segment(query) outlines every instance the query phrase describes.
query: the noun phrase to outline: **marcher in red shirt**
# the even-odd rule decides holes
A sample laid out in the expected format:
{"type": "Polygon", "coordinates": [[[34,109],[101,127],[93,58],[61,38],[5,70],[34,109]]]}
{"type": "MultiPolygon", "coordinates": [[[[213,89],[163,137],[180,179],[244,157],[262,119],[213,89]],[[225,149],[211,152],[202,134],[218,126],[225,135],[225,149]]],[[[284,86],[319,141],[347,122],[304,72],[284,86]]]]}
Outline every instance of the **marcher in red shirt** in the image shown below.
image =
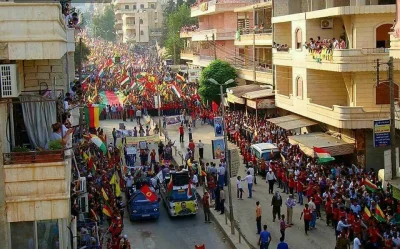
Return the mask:
{"type": "Polygon", "coordinates": [[[309,229],[309,222],[310,222],[312,218],[311,214],[311,210],[308,208],[308,204],[305,204],[305,208],[303,210],[301,214],[300,221],[302,218],[304,214],[305,235],[309,234],[307,233],[309,229]]]}
{"type": "Polygon", "coordinates": [[[184,128],[182,124],[179,128],[180,140],[180,142],[184,142],[184,128]]]}
{"type": "Polygon", "coordinates": [[[293,176],[290,176],[289,181],[289,191],[291,195],[293,195],[295,186],[295,182],[293,176]]]}
{"type": "Polygon", "coordinates": [[[193,155],[194,155],[195,151],[195,144],[192,139],[191,141],[190,139],[189,145],[188,146],[190,150],[191,150],[193,155]]]}

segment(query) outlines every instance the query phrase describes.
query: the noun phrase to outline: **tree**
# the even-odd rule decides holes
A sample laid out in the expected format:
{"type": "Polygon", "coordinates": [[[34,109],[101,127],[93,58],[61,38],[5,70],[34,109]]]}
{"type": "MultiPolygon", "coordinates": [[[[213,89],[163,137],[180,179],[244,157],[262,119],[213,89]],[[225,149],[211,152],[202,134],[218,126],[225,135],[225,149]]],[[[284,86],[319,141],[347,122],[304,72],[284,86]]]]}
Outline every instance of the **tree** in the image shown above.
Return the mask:
{"type": "Polygon", "coordinates": [[[179,61],[181,48],[183,48],[184,42],[180,37],[179,33],[181,29],[184,25],[191,25],[196,23],[196,19],[191,17],[191,11],[187,4],[183,4],[177,8],[174,12],[169,15],[168,20],[168,31],[167,38],[164,45],[166,49],[167,55],[173,58],[175,65],[179,61]]]}
{"type": "Polygon", "coordinates": [[[162,35],[160,38],[160,46],[164,46],[168,36],[169,29],[168,25],[169,15],[174,11],[176,6],[174,0],[168,0],[168,1],[163,11],[163,16],[164,16],[163,20],[162,29],[162,35]]]}
{"type": "Polygon", "coordinates": [[[111,41],[115,41],[116,36],[115,31],[115,26],[116,20],[113,5],[107,5],[104,10],[104,13],[99,15],[94,16],[92,21],[93,27],[93,31],[95,36],[99,36],[106,40],[111,41]]]}
{"type": "MultiPolygon", "coordinates": [[[[75,67],[78,68],[79,66],[81,56],[80,49],[79,41],[75,46],[74,59],[75,63],[75,67]]],[[[82,62],[88,61],[87,60],[90,53],[90,49],[86,46],[86,44],[82,42],[82,62]]]]}
{"type": "MultiPolygon", "coordinates": [[[[201,97],[205,102],[206,100],[220,102],[220,87],[207,80],[211,78],[215,80],[219,83],[222,84],[231,79],[236,80],[237,76],[236,69],[227,62],[219,60],[215,60],[209,64],[201,73],[200,80],[200,85],[199,92],[201,97]]],[[[224,92],[226,92],[226,88],[237,86],[237,82],[236,81],[224,87],[224,92]]]]}

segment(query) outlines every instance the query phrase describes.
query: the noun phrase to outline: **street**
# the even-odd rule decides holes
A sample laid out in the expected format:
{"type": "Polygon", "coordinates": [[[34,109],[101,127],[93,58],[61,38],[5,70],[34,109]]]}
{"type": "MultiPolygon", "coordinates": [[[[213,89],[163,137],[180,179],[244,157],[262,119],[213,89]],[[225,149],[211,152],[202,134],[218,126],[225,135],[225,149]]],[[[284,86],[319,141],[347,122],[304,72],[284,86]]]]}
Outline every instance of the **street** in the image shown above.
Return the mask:
{"type": "MultiPolygon", "coordinates": [[[[189,217],[170,218],[167,212],[161,201],[160,206],[161,214],[159,220],[150,220],[130,222],[127,211],[125,209],[124,220],[124,225],[123,234],[126,234],[130,240],[134,249],[157,249],[161,248],[186,249],[194,249],[196,245],[205,244],[206,249],[232,249],[229,243],[225,241],[222,234],[214,223],[210,224],[204,223],[204,214],[201,208],[196,216],[189,217]]],[[[99,124],[107,135],[108,143],[112,142],[112,128],[118,128],[119,124],[122,120],[104,120],[99,124]]],[[[137,124],[137,122],[125,122],[126,129],[133,129],[137,124]]],[[[155,144],[150,144],[149,149],[157,149],[155,144]]]]}

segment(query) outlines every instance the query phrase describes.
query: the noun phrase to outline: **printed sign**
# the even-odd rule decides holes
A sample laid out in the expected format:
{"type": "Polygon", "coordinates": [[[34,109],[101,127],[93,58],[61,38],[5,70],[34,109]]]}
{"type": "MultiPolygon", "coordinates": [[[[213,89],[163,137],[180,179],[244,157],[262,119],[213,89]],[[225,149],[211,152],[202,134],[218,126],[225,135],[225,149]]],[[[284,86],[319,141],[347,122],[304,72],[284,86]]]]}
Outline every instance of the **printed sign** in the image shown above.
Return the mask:
{"type": "Polygon", "coordinates": [[[379,147],[390,146],[391,141],[390,138],[390,123],[391,125],[390,119],[387,119],[383,120],[375,120],[374,123],[374,132],[373,136],[374,142],[374,147],[379,147]]]}
{"type": "Polygon", "coordinates": [[[241,163],[239,152],[237,149],[232,149],[230,150],[229,151],[229,165],[230,173],[231,177],[235,177],[238,175],[239,167],[241,163]]]}
{"type": "Polygon", "coordinates": [[[196,209],[194,201],[186,201],[182,202],[175,202],[175,207],[174,207],[176,215],[186,215],[197,212],[196,211],[196,209]]]}
{"type": "Polygon", "coordinates": [[[224,135],[224,128],[223,121],[222,117],[214,117],[214,125],[215,137],[220,137],[224,135]]]}
{"type": "Polygon", "coordinates": [[[137,154],[137,152],[136,147],[127,147],[126,149],[126,153],[129,155],[133,155],[137,154]]]}
{"type": "Polygon", "coordinates": [[[179,115],[175,116],[169,116],[165,118],[167,124],[176,124],[181,122],[180,117],[179,115]]]}
{"type": "Polygon", "coordinates": [[[222,139],[214,139],[216,140],[212,140],[212,147],[213,159],[221,159],[225,158],[225,147],[224,140],[222,139]]]}

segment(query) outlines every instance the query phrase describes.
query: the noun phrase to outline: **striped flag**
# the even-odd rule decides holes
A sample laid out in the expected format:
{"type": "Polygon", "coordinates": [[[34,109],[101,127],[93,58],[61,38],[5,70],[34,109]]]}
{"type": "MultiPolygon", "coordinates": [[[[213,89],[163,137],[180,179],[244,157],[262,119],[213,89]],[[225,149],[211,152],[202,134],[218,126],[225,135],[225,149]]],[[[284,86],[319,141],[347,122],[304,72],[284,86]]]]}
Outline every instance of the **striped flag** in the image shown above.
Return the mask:
{"type": "Polygon", "coordinates": [[[171,87],[171,89],[174,93],[179,99],[182,97],[182,94],[176,85],[173,84],[171,87]]]}
{"type": "Polygon", "coordinates": [[[120,82],[121,87],[122,86],[129,82],[130,80],[129,76],[125,75],[126,76],[123,76],[120,82]]]}
{"type": "Polygon", "coordinates": [[[367,220],[371,217],[371,214],[368,208],[366,207],[364,208],[363,217],[366,221],[367,220]]]}
{"type": "Polygon", "coordinates": [[[102,210],[105,215],[109,217],[112,217],[113,212],[112,211],[110,207],[106,204],[104,204],[103,209],[104,210],[102,210]]]}
{"type": "Polygon", "coordinates": [[[100,78],[104,76],[104,66],[102,66],[99,71],[98,73],[98,77],[100,78]]]}
{"type": "Polygon", "coordinates": [[[108,201],[109,199],[108,195],[107,194],[104,189],[104,188],[101,189],[102,195],[105,201],[108,201]]]}
{"type": "Polygon", "coordinates": [[[386,217],[382,210],[381,209],[377,203],[376,210],[374,216],[379,222],[384,222],[386,221],[386,217]]]}
{"type": "Polygon", "coordinates": [[[372,192],[375,192],[377,189],[377,185],[376,185],[369,180],[367,179],[364,180],[364,185],[366,189],[372,192]]]}
{"type": "Polygon", "coordinates": [[[99,127],[99,119],[100,113],[99,106],[97,105],[90,105],[92,106],[85,107],[85,117],[86,123],[90,128],[94,128],[99,127]]]}
{"type": "Polygon", "coordinates": [[[177,72],[176,77],[176,79],[182,82],[186,81],[185,80],[185,78],[179,74],[177,72]]]}
{"type": "Polygon", "coordinates": [[[318,158],[318,162],[320,163],[324,163],[328,162],[333,161],[336,159],[332,157],[328,151],[322,148],[316,147],[314,147],[314,151],[316,155],[318,158]]]}

